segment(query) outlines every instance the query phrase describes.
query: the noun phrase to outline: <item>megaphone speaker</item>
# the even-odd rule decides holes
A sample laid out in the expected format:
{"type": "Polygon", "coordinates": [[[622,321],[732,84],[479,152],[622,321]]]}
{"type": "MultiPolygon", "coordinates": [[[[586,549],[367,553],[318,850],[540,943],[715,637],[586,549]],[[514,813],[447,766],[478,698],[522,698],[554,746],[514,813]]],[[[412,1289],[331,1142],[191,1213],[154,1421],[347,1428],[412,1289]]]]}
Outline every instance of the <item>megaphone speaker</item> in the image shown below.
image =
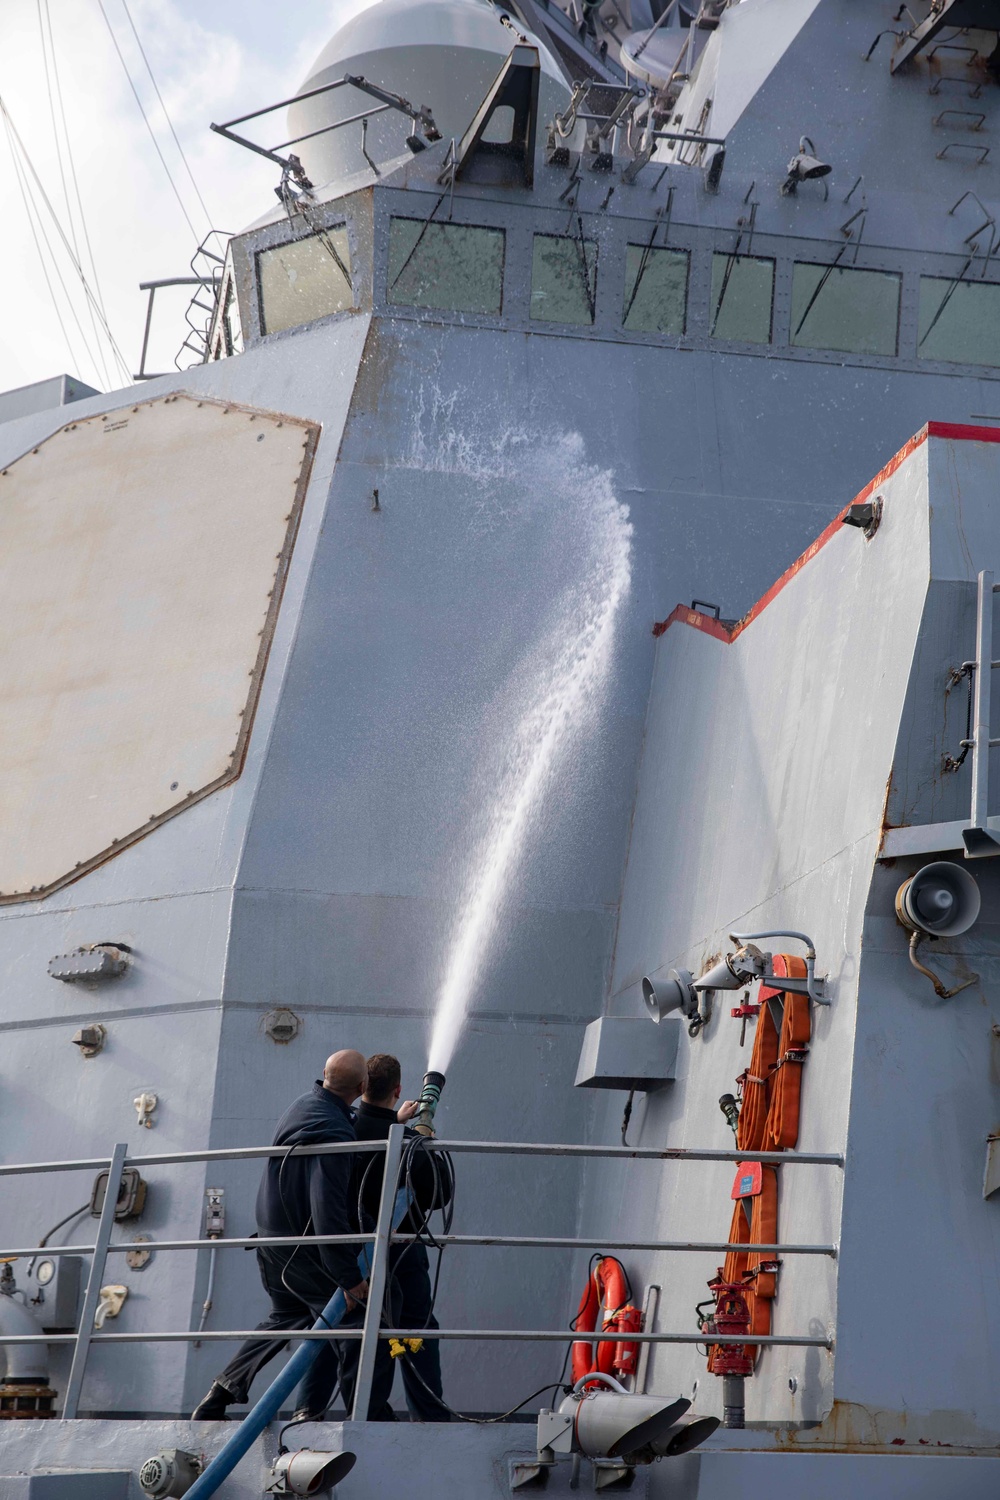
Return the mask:
{"type": "Polygon", "coordinates": [[[672,1400],[633,1393],[592,1390],[570,1398],[560,1407],[563,1411],[575,1407],[575,1438],[580,1451],[590,1457],[625,1457],[652,1444],[671,1429],[690,1406],[690,1400],[683,1397],[672,1400]]]}
{"type": "Polygon", "coordinates": [[[645,976],[641,982],[642,996],[650,1017],[657,1022],[676,1009],[687,1015],[697,1012],[698,1002],[692,987],[693,977],[689,971],[671,969],[666,978],[652,979],[645,976]]]}
{"type": "Polygon", "coordinates": [[[900,886],[896,896],[895,907],[898,918],[907,927],[935,937],[951,937],[965,932],[976,922],[980,911],[981,897],[976,880],[962,867],[947,861],[938,861],[925,866],[900,886]]]}
{"type": "Polygon", "coordinates": [[[721,1424],[721,1419],[714,1416],[689,1416],[681,1418],[669,1434],[652,1445],[657,1456],[677,1457],[701,1445],[721,1424]]]}
{"type": "Polygon", "coordinates": [[[356,1463],[356,1455],[348,1451],[337,1452],[310,1450],[299,1450],[279,1455],[273,1467],[271,1482],[268,1486],[268,1493],[291,1495],[316,1495],[329,1490],[347,1476],[356,1463]]]}

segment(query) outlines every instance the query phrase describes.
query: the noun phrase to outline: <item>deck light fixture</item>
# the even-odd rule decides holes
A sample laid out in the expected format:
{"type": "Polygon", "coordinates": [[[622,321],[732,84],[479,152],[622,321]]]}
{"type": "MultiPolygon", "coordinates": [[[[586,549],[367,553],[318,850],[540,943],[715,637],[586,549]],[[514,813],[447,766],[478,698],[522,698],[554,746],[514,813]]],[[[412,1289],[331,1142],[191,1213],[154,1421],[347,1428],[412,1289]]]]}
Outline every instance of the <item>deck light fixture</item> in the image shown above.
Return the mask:
{"type": "MultiPolygon", "coordinates": [[[[821,179],[830,174],[832,167],[816,157],[813,143],[809,137],[804,136],[800,138],[798,151],[788,163],[787,176],[780,189],[781,193],[786,196],[796,194],[800,182],[821,179]]],[[[827,195],[826,183],[823,194],[827,195]]]]}

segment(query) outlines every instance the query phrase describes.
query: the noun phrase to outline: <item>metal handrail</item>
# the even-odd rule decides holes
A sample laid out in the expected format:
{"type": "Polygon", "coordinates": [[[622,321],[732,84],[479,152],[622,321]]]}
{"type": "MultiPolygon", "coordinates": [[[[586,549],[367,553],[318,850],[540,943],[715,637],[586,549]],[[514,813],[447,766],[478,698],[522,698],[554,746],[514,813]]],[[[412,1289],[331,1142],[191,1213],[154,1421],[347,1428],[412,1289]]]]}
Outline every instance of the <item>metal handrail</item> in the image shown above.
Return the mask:
{"type": "MultiPolygon", "coordinates": [[[[0,1165],[0,1177],[64,1171],[108,1171],[108,1180],[94,1246],[74,1245],[2,1251],[4,1257],[91,1255],[79,1329],[68,1334],[0,1335],[0,1346],[23,1344],[72,1345],[73,1359],[62,1412],[64,1421],[76,1418],[90,1348],[96,1344],[234,1342],[255,1338],[288,1341],[287,1330],[167,1331],[95,1334],[93,1320],[108,1256],[134,1250],[134,1244],[110,1242],[124,1168],[266,1159],[287,1154],[286,1145],[127,1155],[127,1145],[119,1143],[109,1158],[0,1165]]],[[[394,1243],[412,1243],[417,1236],[394,1234],[381,1212],[376,1232],[341,1235],[250,1237],[143,1242],[148,1251],[285,1247],[341,1244],[372,1245],[370,1282],[373,1292],[363,1328],[295,1330],[294,1339],[358,1339],[362,1343],[352,1419],[366,1420],[377,1341],[424,1337],[427,1330],[380,1329],[373,1307],[381,1308],[388,1253],[394,1243]]],[[[554,1156],[648,1161],[755,1162],[777,1165],[845,1166],[840,1153],[760,1152],[689,1148],[654,1148],[518,1142],[454,1141],[427,1138],[425,1148],[455,1154],[554,1156]]],[[[733,1244],[713,1241],[600,1241],[607,1250],[650,1250],[664,1252],[795,1254],[837,1257],[836,1245],[733,1244]]],[[[435,1237],[438,1244],[545,1249],[589,1249],[596,1241],[576,1237],[540,1237],[452,1234],[435,1237]]],[[[296,1156],[386,1153],[388,1174],[395,1180],[403,1131],[393,1128],[391,1141],[353,1141],[295,1147],[296,1156]]],[[[456,1340],[562,1342],[568,1337],[565,1330],[434,1329],[435,1339],[456,1340]]],[[[832,1335],[755,1335],[754,1345],[833,1348],[832,1335]]],[[[704,1333],[638,1333],[629,1337],[642,1344],[704,1344],[704,1333]]],[[[746,1343],[745,1337],[712,1335],[712,1343],[746,1343]]],[[[587,1334],[592,1341],[619,1340],[618,1332],[587,1334]]]]}
{"type": "MultiPolygon", "coordinates": [[[[834,1244],[734,1243],[720,1241],[692,1242],[652,1240],[638,1241],[607,1240],[601,1237],[532,1237],[497,1235],[434,1235],[434,1244],[478,1247],[590,1249],[598,1242],[604,1251],[658,1251],[667,1252],[789,1254],[816,1255],[837,1258],[837,1248],[834,1244]]],[[[258,1236],[162,1241],[147,1239],[142,1242],[143,1251],[150,1254],[170,1250],[290,1248],[345,1244],[353,1246],[374,1243],[375,1233],[358,1232],[349,1234],[297,1237],[264,1237],[258,1236]]],[[[64,1246],[0,1249],[0,1260],[93,1254],[94,1245],[69,1244],[64,1246]]],[[[107,1246],[107,1254],[135,1252],[135,1242],[121,1242],[107,1246]]],[[[393,1244],[424,1242],[422,1236],[395,1233],[393,1244]]]]}
{"type": "MultiPolygon", "coordinates": [[[[688,1148],[653,1148],[541,1143],[457,1141],[427,1138],[427,1148],[454,1153],[573,1156],[613,1159],[754,1162],[777,1165],[817,1165],[844,1166],[844,1156],[839,1153],[765,1152],[688,1148]]],[[[260,1147],[215,1149],[202,1151],[127,1155],[124,1165],[128,1167],[187,1164],[228,1160],[251,1160],[284,1155],[288,1147],[271,1145],[260,1147]]],[[[0,1176],[43,1172],[104,1170],[108,1163],[107,1157],[61,1161],[0,1165],[0,1176]]],[[[296,1156],[385,1151],[384,1140],[341,1142],[296,1147],[296,1156]]]]}
{"type": "Polygon", "coordinates": [[[437,1149],[453,1153],[565,1156],[660,1161],[757,1162],[776,1165],[813,1165],[844,1166],[844,1156],[838,1153],[772,1152],[686,1148],[652,1148],[530,1143],[435,1140],[427,1143],[437,1149]]]}
{"type": "MultiPolygon", "coordinates": [[[[241,1342],[248,1339],[269,1341],[310,1340],[364,1340],[364,1328],[331,1327],[327,1329],[285,1330],[170,1331],[147,1333],[116,1333],[94,1336],[90,1346],[118,1343],[215,1341],[220,1342],[241,1342]]],[[[799,1347],[832,1347],[832,1337],[827,1335],[731,1335],[696,1333],[628,1333],[629,1342],[654,1343],[704,1344],[769,1345],[799,1347]]],[[[431,1332],[434,1339],[459,1340],[567,1342],[573,1335],[567,1328],[551,1330],[435,1329],[431,1332]]],[[[71,1344],[78,1336],[72,1333],[47,1335],[0,1335],[0,1347],[10,1344],[71,1344]]],[[[380,1340],[428,1339],[429,1331],[426,1327],[414,1329],[380,1328],[375,1336],[380,1340]]],[[[622,1336],[620,1331],[605,1332],[587,1331],[586,1341],[619,1342],[622,1336]]]]}
{"type": "MultiPolygon", "coordinates": [[[[124,1167],[208,1163],[225,1160],[256,1159],[285,1155],[289,1147],[272,1145],[264,1147],[217,1149],[195,1152],[175,1152],[125,1156],[124,1167]]],[[[63,1171],[103,1171],[108,1165],[108,1157],[35,1163],[0,1165],[0,1176],[63,1171]]],[[[366,1142],[351,1141],[299,1146],[295,1148],[295,1156],[338,1154],[348,1154],[360,1152],[385,1152],[385,1142],[380,1140],[366,1142]]]]}

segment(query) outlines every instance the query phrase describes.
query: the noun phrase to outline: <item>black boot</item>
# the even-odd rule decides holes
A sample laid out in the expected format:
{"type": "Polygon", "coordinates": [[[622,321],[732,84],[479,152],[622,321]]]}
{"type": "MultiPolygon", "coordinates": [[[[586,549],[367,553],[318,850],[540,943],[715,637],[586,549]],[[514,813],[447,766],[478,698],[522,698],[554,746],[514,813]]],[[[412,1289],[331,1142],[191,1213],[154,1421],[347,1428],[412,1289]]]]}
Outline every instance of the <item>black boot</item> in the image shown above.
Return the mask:
{"type": "Polygon", "coordinates": [[[235,1399],[231,1392],[218,1382],[214,1382],[210,1390],[207,1394],[193,1411],[191,1421],[217,1421],[226,1419],[228,1405],[233,1403],[235,1399]]]}

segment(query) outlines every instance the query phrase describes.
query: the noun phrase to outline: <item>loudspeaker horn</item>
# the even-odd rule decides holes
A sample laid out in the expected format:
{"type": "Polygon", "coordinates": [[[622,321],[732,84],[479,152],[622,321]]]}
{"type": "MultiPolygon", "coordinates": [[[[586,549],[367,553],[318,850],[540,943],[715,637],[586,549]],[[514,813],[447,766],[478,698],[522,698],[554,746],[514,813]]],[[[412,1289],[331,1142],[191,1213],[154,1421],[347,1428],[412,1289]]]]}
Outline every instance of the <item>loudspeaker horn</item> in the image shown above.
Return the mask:
{"type": "Polygon", "coordinates": [[[698,1012],[698,1001],[692,986],[693,975],[687,970],[670,969],[666,978],[651,979],[645,976],[641,982],[642,996],[650,1017],[657,1023],[673,1011],[679,1010],[688,1017],[698,1012]]]}
{"type": "Polygon", "coordinates": [[[960,866],[947,861],[936,861],[924,867],[898,888],[895,903],[896,913],[900,921],[909,928],[934,937],[950,937],[964,933],[976,922],[980,911],[981,897],[976,880],[960,866]]]}
{"type": "Polygon", "coordinates": [[[356,1455],[346,1450],[337,1452],[310,1450],[299,1450],[279,1455],[273,1467],[268,1493],[300,1495],[315,1495],[330,1489],[343,1480],[355,1465],[356,1455]]]}

